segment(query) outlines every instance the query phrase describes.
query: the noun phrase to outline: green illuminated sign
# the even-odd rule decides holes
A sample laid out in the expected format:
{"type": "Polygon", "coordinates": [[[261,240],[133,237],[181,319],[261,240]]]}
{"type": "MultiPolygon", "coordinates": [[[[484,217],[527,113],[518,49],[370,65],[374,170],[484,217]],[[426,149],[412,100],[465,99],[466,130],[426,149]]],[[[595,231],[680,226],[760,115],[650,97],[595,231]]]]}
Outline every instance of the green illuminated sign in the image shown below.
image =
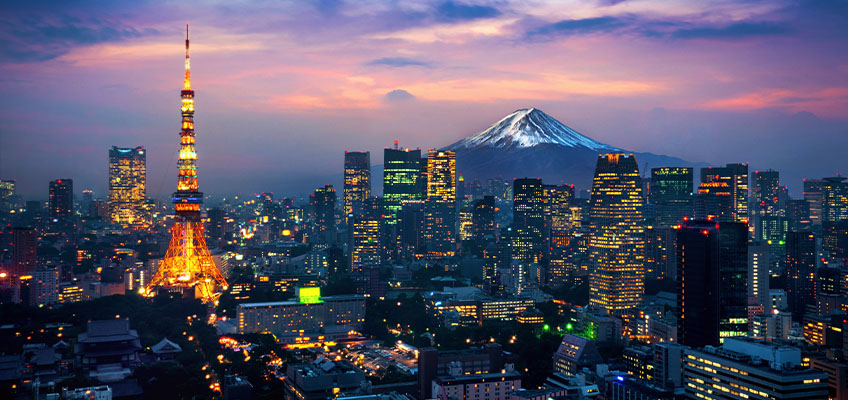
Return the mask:
{"type": "Polygon", "coordinates": [[[298,298],[299,302],[303,304],[312,304],[321,302],[321,298],[320,287],[303,287],[297,289],[298,298]]]}

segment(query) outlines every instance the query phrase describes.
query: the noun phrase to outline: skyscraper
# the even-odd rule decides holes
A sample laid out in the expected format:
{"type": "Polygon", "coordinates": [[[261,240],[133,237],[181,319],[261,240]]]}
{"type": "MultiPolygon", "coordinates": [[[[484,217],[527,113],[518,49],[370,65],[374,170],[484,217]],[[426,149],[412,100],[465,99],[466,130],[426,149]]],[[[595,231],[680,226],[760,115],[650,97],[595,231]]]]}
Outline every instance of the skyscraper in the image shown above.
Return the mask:
{"type": "Polygon", "coordinates": [[[346,152],[344,160],[344,211],[344,216],[346,220],[350,215],[361,215],[363,211],[363,202],[371,196],[371,189],[370,152],[346,152]]]}
{"type": "Polygon", "coordinates": [[[396,223],[397,214],[402,207],[404,201],[415,200],[424,200],[426,195],[426,189],[422,190],[422,183],[426,179],[422,174],[421,149],[391,149],[384,149],[383,202],[388,225],[396,223]]]}
{"type": "Polygon", "coordinates": [[[845,177],[837,176],[839,177],[831,177],[823,178],[824,183],[822,187],[822,209],[821,220],[822,224],[839,222],[848,219],[848,184],[845,177]]]}
{"type": "Polygon", "coordinates": [[[52,221],[61,223],[68,222],[73,213],[73,181],[70,179],[58,179],[50,182],[49,189],[49,216],[52,221]]]}
{"type": "Polygon", "coordinates": [[[328,243],[335,243],[335,224],[336,226],[335,215],[336,193],[332,185],[328,184],[321,188],[317,188],[310,197],[310,208],[319,242],[328,243]]]}
{"type": "Polygon", "coordinates": [[[365,271],[366,267],[377,267],[381,264],[380,227],[380,218],[372,215],[364,215],[366,216],[353,217],[352,232],[351,238],[352,242],[351,251],[351,270],[358,273],[365,271]]]}
{"type": "Polygon", "coordinates": [[[207,246],[200,209],[204,195],[199,192],[195,143],[195,134],[193,122],[194,112],[194,92],[191,88],[188,27],[186,23],[186,43],[184,88],[181,92],[181,118],[180,147],[178,163],[178,186],[172,197],[175,207],[175,222],[171,230],[171,238],[165,255],[154,275],[144,292],[151,295],[160,290],[182,292],[193,291],[194,296],[208,303],[220,296],[216,286],[227,289],[227,282],[216,266],[207,246]]]}
{"type": "Polygon", "coordinates": [[[496,239],[495,232],[496,227],[495,222],[495,200],[493,196],[485,196],[480,200],[476,201],[473,206],[472,215],[472,226],[473,236],[472,238],[475,254],[482,256],[484,250],[489,243],[493,243],[496,239]]]}
{"type": "Polygon", "coordinates": [[[109,150],[109,197],[108,204],[111,223],[127,226],[142,227],[148,224],[144,208],[146,197],[146,152],[143,147],[129,148],[121,148],[114,146],[109,150]]]}
{"type": "Polygon", "coordinates": [[[743,223],[705,221],[699,220],[685,222],[678,231],[677,245],[678,273],[678,298],[677,305],[679,342],[692,347],[700,347],[710,345],[718,345],[723,338],[746,335],[748,330],[747,317],[748,293],[747,280],[748,272],[747,225],[743,223]]]}
{"type": "Polygon", "coordinates": [[[590,288],[590,305],[614,314],[622,313],[637,306],[641,303],[644,292],[645,269],[644,265],[645,239],[643,221],[643,210],[644,201],[637,163],[634,155],[616,154],[606,154],[598,157],[592,188],[590,202],[589,230],[590,288]]]}
{"type": "Polygon", "coordinates": [[[18,276],[32,274],[37,266],[37,254],[38,236],[36,230],[28,227],[16,227],[12,229],[11,253],[12,273],[18,276]]]}
{"type": "Polygon", "coordinates": [[[693,193],[693,168],[677,167],[651,168],[650,201],[654,208],[655,224],[662,226],[671,226],[678,223],[685,217],[693,218],[694,214],[693,193]]]}
{"type": "Polygon", "coordinates": [[[767,170],[769,171],[755,171],[753,179],[753,194],[752,203],[754,208],[752,211],[758,215],[777,215],[779,207],[779,196],[780,190],[779,171],[767,170]]]}
{"type": "Polygon", "coordinates": [[[727,182],[703,182],[699,185],[695,200],[695,218],[701,220],[712,220],[724,222],[733,222],[733,203],[731,187],[727,182]]]}
{"type": "Polygon", "coordinates": [[[425,230],[425,239],[428,256],[432,258],[439,258],[454,255],[456,246],[456,156],[454,152],[442,150],[429,150],[427,161],[427,198],[425,202],[426,223],[425,230]]]}
{"type": "Polygon", "coordinates": [[[0,219],[1,221],[6,215],[12,207],[15,194],[16,183],[15,180],[0,180],[0,214],[1,212],[0,219]]]}
{"type": "Polygon", "coordinates": [[[543,235],[545,228],[545,221],[544,206],[545,202],[543,185],[541,179],[535,178],[514,179],[513,190],[513,217],[512,256],[514,260],[525,262],[541,262],[544,248],[543,235]]]}
{"type": "Polygon", "coordinates": [[[738,222],[746,222],[748,218],[748,164],[728,164],[724,167],[710,167],[701,169],[701,183],[726,183],[730,194],[731,221],[738,222]]]}
{"type": "Polygon", "coordinates": [[[800,321],[804,314],[808,304],[814,304],[815,300],[816,245],[816,239],[814,234],[810,232],[788,232],[786,242],[786,289],[789,307],[795,321],[800,321]]]}
{"type": "Polygon", "coordinates": [[[822,208],[823,206],[822,201],[824,198],[824,189],[825,181],[821,179],[804,179],[804,198],[810,205],[810,222],[814,225],[821,225],[822,221],[822,208]]]}
{"type": "Polygon", "coordinates": [[[571,207],[574,197],[574,185],[544,185],[545,199],[544,205],[545,215],[544,247],[548,248],[548,264],[547,279],[549,284],[556,287],[565,284],[568,276],[574,269],[574,255],[569,247],[573,234],[572,230],[573,224],[571,207]]]}

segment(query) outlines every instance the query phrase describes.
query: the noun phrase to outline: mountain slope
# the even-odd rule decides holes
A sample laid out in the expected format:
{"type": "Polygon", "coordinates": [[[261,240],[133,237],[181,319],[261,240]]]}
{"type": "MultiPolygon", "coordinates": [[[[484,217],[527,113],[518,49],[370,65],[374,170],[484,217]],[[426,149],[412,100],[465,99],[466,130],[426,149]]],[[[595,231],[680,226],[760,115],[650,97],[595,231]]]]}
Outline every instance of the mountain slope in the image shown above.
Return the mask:
{"type": "Polygon", "coordinates": [[[625,150],[594,140],[579,133],[538,109],[532,108],[516,111],[482,131],[451,144],[444,149],[457,152],[457,170],[467,179],[478,179],[483,180],[500,176],[505,179],[524,177],[537,177],[548,183],[571,183],[581,188],[590,188],[598,155],[612,152],[635,153],[642,174],[649,175],[650,171],[642,171],[646,162],[649,168],[664,166],[694,166],[693,163],[677,158],[649,153],[638,153],[625,150]]]}

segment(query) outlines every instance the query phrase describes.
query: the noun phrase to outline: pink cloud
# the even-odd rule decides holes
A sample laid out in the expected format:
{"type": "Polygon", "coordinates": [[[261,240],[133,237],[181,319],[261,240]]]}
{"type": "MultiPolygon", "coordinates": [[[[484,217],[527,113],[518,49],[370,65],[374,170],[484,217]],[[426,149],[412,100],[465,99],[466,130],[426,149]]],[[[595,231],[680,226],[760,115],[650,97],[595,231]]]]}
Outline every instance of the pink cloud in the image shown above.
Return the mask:
{"type": "Polygon", "coordinates": [[[765,89],[733,97],[708,101],[703,105],[708,108],[727,110],[752,110],[773,108],[793,112],[808,111],[825,117],[845,117],[848,109],[848,87],[834,87],[832,88],[807,90],[791,89],[765,89]]]}

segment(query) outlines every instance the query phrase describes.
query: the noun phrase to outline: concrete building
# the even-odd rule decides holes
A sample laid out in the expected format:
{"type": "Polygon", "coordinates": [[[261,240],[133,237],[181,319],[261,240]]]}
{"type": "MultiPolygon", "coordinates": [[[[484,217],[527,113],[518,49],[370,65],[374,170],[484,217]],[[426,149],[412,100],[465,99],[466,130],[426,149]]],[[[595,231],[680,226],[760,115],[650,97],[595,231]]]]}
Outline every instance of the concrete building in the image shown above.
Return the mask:
{"type": "Polygon", "coordinates": [[[471,375],[463,375],[461,369],[451,376],[437,377],[432,381],[432,389],[433,397],[440,400],[461,399],[490,400],[508,400],[512,392],[521,388],[521,373],[511,371],[471,375]]]}
{"type": "Polygon", "coordinates": [[[593,366],[603,361],[593,341],[576,335],[568,334],[563,337],[562,342],[553,357],[553,371],[562,373],[573,374],[577,372],[584,367],[588,367],[593,366]]]}
{"type": "Polygon", "coordinates": [[[801,366],[801,351],[797,348],[777,345],[765,342],[742,338],[726,338],[721,347],[707,346],[701,349],[685,350],[684,363],[684,384],[687,398],[716,398],[716,394],[720,392],[723,399],[772,399],[827,399],[827,374],[801,366]]]}
{"type": "Polygon", "coordinates": [[[267,332],[275,334],[282,343],[295,344],[299,342],[296,338],[306,335],[324,337],[329,340],[335,335],[347,336],[349,331],[361,330],[365,315],[365,297],[358,295],[330,296],[317,298],[313,300],[306,299],[301,295],[300,301],[294,301],[259,303],[246,303],[238,305],[238,330],[239,334],[259,332],[267,332]]]}

